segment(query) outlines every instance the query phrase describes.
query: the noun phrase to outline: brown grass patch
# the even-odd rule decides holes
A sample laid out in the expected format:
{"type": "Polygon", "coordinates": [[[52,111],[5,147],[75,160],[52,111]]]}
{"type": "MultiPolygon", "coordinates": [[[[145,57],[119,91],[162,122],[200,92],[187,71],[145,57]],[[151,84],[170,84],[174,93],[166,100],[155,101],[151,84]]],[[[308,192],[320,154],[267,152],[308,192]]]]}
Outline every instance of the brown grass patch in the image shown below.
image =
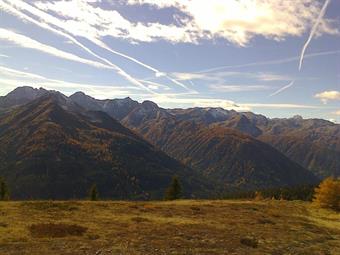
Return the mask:
{"type": "Polygon", "coordinates": [[[30,226],[29,229],[30,232],[33,237],[40,238],[48,237],[51,238],[59,238],[69,236],[82,236],[87,230],[87,228],[85,227],[74,224],[66,224],[62,223],[56,224],[49,223],[47,224],[41,223],[39,224],[35,224],[30,226]]]}
{"type": "Polygon", "coordinates": [[[44,201],[39,201],[35,202],[25,202],[21,203],[21,206],[26,209],[27,208],[43,211],[75,211],[79,210],[79,207],[80,203],[74,202],[62,202],[44,201]]]}
{"type": "Polygon", "coordinates": [[[132,221],[136,223],[149,222],[151,222],[149,219],[141,217],[132,217],[131,220],[132,221]]]}

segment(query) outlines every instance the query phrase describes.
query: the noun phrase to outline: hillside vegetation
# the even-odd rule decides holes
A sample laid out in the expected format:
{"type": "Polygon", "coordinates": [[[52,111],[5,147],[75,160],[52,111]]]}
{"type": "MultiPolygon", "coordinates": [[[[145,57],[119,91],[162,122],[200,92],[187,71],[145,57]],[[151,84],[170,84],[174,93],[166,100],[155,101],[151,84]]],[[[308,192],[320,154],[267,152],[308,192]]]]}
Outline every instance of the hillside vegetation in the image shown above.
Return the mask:
{"type": "Polygon", "coordinates": [[[201,193],[206,194],[204,180],[190,169],[184,166],[164,153],[158,150],[103,112],[86,112],[62,95],[56,94],[51,94],[14,109],[0,118],[0,175],[7,181],[12,199],[82,199],[86,197],[91,186],[96,183],[102,198],[127,199],[158,199],[163,197],[163,193],[174,175],[178,175],[185,189],[186,197],[201,193]]]}
{"type": "Polygon", "coordinates": [[[0,202],[0,254],[27,254],[31,255],[40,254],[133,254],[203,254],[270,254],[274,255],[285,254],[340,254],[340,214],[330,211],[313,207],[309,202],[292,202],[272,200],[262,201],[197,201],[187,200],[171,202],[86,202],[82,201],[60,202],[0,202]]]}

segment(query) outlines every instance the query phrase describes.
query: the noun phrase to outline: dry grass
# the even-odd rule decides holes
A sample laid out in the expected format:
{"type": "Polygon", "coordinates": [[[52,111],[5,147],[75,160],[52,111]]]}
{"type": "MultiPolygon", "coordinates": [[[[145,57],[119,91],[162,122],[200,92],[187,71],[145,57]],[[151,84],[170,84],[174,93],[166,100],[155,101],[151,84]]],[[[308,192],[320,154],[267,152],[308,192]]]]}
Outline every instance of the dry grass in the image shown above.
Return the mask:
{"type": "Polygon", "coordinates": [[[313,207],[310,203],[277,201],[198,201],[153,202],[47,202],[0,202],[0,254],[20,254],[24,255],[47,254],[102,254],[130,254],[134,255],[165,254],[266,254],[276,255],[285,254],[325,254],[340,254],[340,215],[334,212],[313,207]]]}
{"type": "Polygon", "coordinates": [[[58,224],[51,223],[43,224],[45,223],[41,223],[37,224],[34,224],[30,226],[29,225],[29,230],[32,236],[32,237],[41,238],[58,238],[70,236],[82,236],[87,230],[87,228],[78,225],[72,224],[73,225],[69,224],[58,223],[58,224]]]}

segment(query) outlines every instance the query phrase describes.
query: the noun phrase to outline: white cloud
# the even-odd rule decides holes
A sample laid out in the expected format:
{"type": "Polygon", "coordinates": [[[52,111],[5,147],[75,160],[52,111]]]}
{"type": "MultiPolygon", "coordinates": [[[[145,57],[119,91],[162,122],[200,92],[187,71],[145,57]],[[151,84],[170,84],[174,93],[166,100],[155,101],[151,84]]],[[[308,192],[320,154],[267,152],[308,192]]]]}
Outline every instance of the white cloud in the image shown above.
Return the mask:
{"type": "Polygon", "coordinates": [[[193,80],[201,80],[208,81],[221,82],[223,83],[227,78],[232,77],[245,77],[260,81],[281,81],[290,80],[293,78],[291,77],[286,75],[282,75],[273,73],[255,72],[247,72],[227,71],[218,71],[214,72],[210,72],[208,73],[202,72],[175,72],[170,74],[176,78],[176,79],[184,81],[193,80]]]}
{"type": "Polygon", "coordinates": [[[192,97],[182,98],[177,95],[167,94],[169,95],[161,95],[148,97],[147,99],[155,102],[160,105],[165,105],[170,106],[187,108],[190,107],[220,107],[224,109],[230,110],[245,111],[250,111],[254,109],[319,109],[320,107],[308,105],[298,104],[287,104],[283,103],[279,104],[254,103],[238,103],[231,100],[222,99],[200,98],[196,98],[192,97]]]}
{"type": "MultiPolygon", "coordinates": [[[[65,42],[67,43],[71,42],[80,47],[88,53],[116,69],[119,74],[134,84],[148,90],[150,89],[144,86],[121,68],[107,59],[100,56],[95,53],[83,44],[78,41],[74,36],[81,36],[86,38],[93,43],[102,48],[114,54],[127,59],[155,73],[156,77],[164,76],[169,80],[187,90],[190,90],[182,83],[173,79],[165,73],[135,58],[112,49],[104,43],[101,38],[106,35],[101,35],[98,33],[100,25],[95,23],[88,25],[92,28],[87,28],[82,32],[82,26],[86,26],[88,19],[87,15],[98,21],[102,19],[101,13],[97,11],[100,10],[106,12],[87,3],[100,2],[100,1],[77,0],[77,2],[67,1],[61,1],[57,3],[61,5],[61,10],[59,5],[50,12],[56,12],[61,16],[68,18],[73,17],[68,14],[69,9],[73,15],[75,13],[72,8],[75,8],[80,14],[79,10],[83,10],[82,15],[86,15],[82,17],[84,19],[81,24],[76,24],[81,19],[78,17],[69,24],[65,19],[60,19],[45,12],[47,3],[35,3],[42,8],[42,10],[22,1],[15,0],[7,3],[3,2],[0,2],[0,9],[12,14],[25,21],[28,21],[36,25],[69,39],[65,42]],[[25,13],[29,13],[37,18],[33,19],[25,13]],[[70,5],[69,8],[63,8],[63,5],[70,5]],[[92,8],[92,11],[87,10],[86,8],[92,8]],[[75,28],[71,25],[75,24],[75,28]]],[[[116,14],[112,17],[118,17],[122,21],[123,19],[117,11],[110,11],[116,14]]],[[[113,20],[114,24],[120,24],[118,20],[113,20]]],[[[118,30],[127,30],[123,27],[118,27],[118,30]]],[[[109,17],[109,11],[107,11],[105,17],[109,17]]],[[[122,23],[129,23],[127,21],[122,23]]]]}
{"type": "MultiPolygon", "coordinates": [[[[257,35],[276,40],[282,40],[289,36],[300,36],[310,28],[319,15],[321,8],[320,2],[311,0],[298,0],[294,1],[280,0],[230,0],[226,1],[216,0],[197,0],[193,1],[189,0],[128,0],[128,4],[149,4],[158,8],[171,7],[175,7],[185,14],[190,18],[189,22],[182,22],[189,24],[185,32],[189,33],[189,31],[198,38],[206,38],[221,37],[238,45],[243,46],[247,45],[252,38],[257,35]]],[[[318,34],[326,33],[335,34],[339,33],[331,20],[322,20],[318,29],[318,34]]],[[[193,41],[198,40],[194,36],[193,41]]],[[[188,19],[187,17],[182,19],[188,19]]]]}
{"type": "Polygon", "coordinates": [[[237,92],[254,91],[260,91],[264,90],[273,89],[269,86],[263,85],[210,85],[209,88],[214,91],[217,92],[227,93],[228,92],[237,92]]]}
{"type": "Polygon", "coordinates": [[[327,102],[333,100],[337,101],[340,101],[340,92],[338,91],[325,91],[320,93],[319,93],[315,95],[315,97],[321,100],[324,104],[329,103],[327,102]]]}
{"type": "Polygon", "coordinates": [[[284,104],[286,103],[278,104],[274,104],[256,103],[252,103],[248,104],[246,103],[241,105],[247,106],[251,108],[264,108],[287,109],[320,109],[320,107],[318,106],[307,105],[299,104],[284,104]]]}
{"type": "MultiPolygon", "coordinates": [[[[194,93],[187,92],[185,93],[165,93],[161,95],[149,94],[141,94],[140,88],[134,87],[123,87],[112,85],[105,85],[77,83],[47,78],[43,76],[2,66],[0,66],[0,94],[3,95],[17,87],[23,85],[27,85],[38,88],[39,87],[43,87],[47,89],[60,91],[68,95],[80,90],[96,98],[101,99],[114,98],[128,96],[135,96],[140,98],[142,96],[146,99],[151,100],[161,105],[167,105],[172,104],[178,107],[221,107],[225,109],[232,109],[240,111],[249,111],[255,108],[300,109],[306,109],[319,108],[314,106],[294,104],[274,104],[252,103],[237,103],[233,101],[224,99],[200,98],[194,93]]],[[[153,82],[140,80],[150,85],[153,85],[159,89],[164,85],[153,82]]]]}
{"type": "Polygon", "coordinates": [[[140,94],[140,88],[136,87],[128,86],[121,87],[107,84],[107,85],[90,84],[70,82],[59,80],[47,78],[43,76],[36,74],[18,70],[2,66],[0,66],[0,89],[0,94],[4,95],[18,86],[27,85],[34,87],[43,87],[50,90],[57,90],[67,94],[67,95],[80,90],[97,98],[102,99],[118,97],[123,96],[131,96],[140,94]]]}
{"type": "MultiPolygon", "coordinates": [[[[87,0],[62,1],[42,1],[33,3],[38,9],[54,14],[55,16],[39,13],[38,18],[48,23],[62,27],[74,35],[100,40],[105,36],[109,36],[127,39],[131,41],[137,41],[149,42],[161,39],[176,43],[181,42],[198,43],[201,39],[222,38],[241,46],[246,46],[254,36],[259,35],[269,39],[282,40],[289,36],[301,36],[309,29],[320,13],[321,5],[318,1],[306,0],[289,1],[285,0],[230,0],[226,1],[214,0],[207,1],[203,0],[171,0],[167,1],[143,0],[129,0],[124,2],[133,5],[150,4],[158,8],[162,8],[171,6],[177,8],[179,12],[186,15],[175,15],[177,22],[165,25],[160,22],[133,22],[124,17],[116,10],[103,9],[87,0]]],[[[318,29],[318,34],[339,34],[333,20],[323,19],[318,29]]],[[[20,1],[7,1],[17,8],[29,9],[37,15],[37,10],[33,10],[20,1]]]]}
{"type": "Polygon", "coordinates": [[[50,23],[58,23],[60,27],[66,28],[71,33],[77,36],[88,37],[99,39],[106,36],[117,37],[137,41],[150,42],[160,38],[164,38],[173,42],[190,42],[193,40],[186,31],[187,28],[180,27],[173,25],[164,25],[160,23],[151,23],[145,24],[141,22],[133,23],[126,19],[116,10],[106,10],[96,7],[84,0],[70,1],[61,0],[56,2],[37,2],[33,4],[41,10],[52,12],[64,18],[59,20],[55,17],[51,17],[47,14],[39,16],[50,23]]]}
{"type": "Polygon", "coordinates": [[[177,79],[183,81],[201,81],[202,83],[213,91],[218,92],[230,92],[251,91],[255,91],[273,89],[271,86],[262,84],[257,84],[254,81],[265,83],[276,81],[283,81],[290,80],[293,78],[288,76],[273,73],[253,72],[244,72],[216,71],[218,72],[201,73],[177,72],[170,74],[177,79]],[[256,84],[228,84],[231,78],[239,77],[246,78],[253,81],[256,84]]]}

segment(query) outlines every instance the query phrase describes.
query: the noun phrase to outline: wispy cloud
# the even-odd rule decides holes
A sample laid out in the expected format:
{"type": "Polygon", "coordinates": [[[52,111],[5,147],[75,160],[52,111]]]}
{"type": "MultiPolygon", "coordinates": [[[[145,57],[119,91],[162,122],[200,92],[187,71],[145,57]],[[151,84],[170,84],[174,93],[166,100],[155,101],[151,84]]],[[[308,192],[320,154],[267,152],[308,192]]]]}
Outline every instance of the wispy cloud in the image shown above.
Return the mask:
{"type": "MultiPolygon", "coordinates": [[[[41,10],[56,14],[65,20],[59,25],[66,26],[73,35],[99,39],[108,36],[135,41],[149,42],[160,40],[165,40],[175,43],[181,42],[198,43],[202,39],[222,38],[241,46],[246,46],[255,35],[275,40],[282,40],[289,36],[301,36],[309,29],[312,21],[317,19],[321,8],[319,1],[301,0],[293,1],[279,0],[256,0],[243,1],[233,0],[226,1],[214,0],[209,1],[201,0],[194,1],[186,0],[155,1],[151,0],[134,0],[120,1],[131,5],[150,4],[158,8],[173,7],[182,15],[177,15],[172,24],[164,25],[160,21],[148,22],[132,22],[125,18],[116,10],[102,9],[98,4],[84,0],[75,1],[42,1],[32,3],[41,10]]],[[[337,34],[338,30],[332,20],[323,20],[319,33],[337,34]]],[[[18,8],[22,8],[22,1],[13,0],[9,2],[18,8]]],[[[144,66],[152,70],[148,64],[144,66]]]]}
{"type": "MultiPolygon", "coordinates": [[[[0,82],[2,86],[0,90],[0,94],[5,94],[16,87],[24,84],[34,87],[42,87],[53,90],[58,90],[68,95],[80,90],[94,97],[101,99],[113,98],[127,96],[141,96],[140,88],[134,87],[91,84],[70,82],[47,78],[41,75],[0,66],[0,82]]],[[[191,107],[221,107],[225,109],[232,109],[240,111],[249,111],[253,109],[267,108],[272,109],[310,109],[319,108],[321,107],[299,104],[276,104],[254,103],[237,103],[231,100],[208,98],[202,98],[193,93],[185,92],[187,93],[167,93],[154,95],[148,94],[143,95],[145,99],[152,100],[162,105],[167,104],[175,104],[176,106],[191,107]]],[[[146,81],[147,84],[158,86],[156,85],[163,86],[154,82],[146,81]]]]}
{"type": "Polygon", "coordinates": [[[282,75],[273,73],[255,72],[243,72],[221,71],[205,73],[176,72],[171,74],[177,79],[184,81],[199,81],[206,86],[212,91],[219,92],[233,92],[250,91],[269,90],[274,88],[266,83],[280,81],[287,81],[292,79],[292,77],[286,75],[282,75]],[[252,80],[251,84],[230,84],[230,79],[234,79],[239,78],[252,80]],[[266,84],[257,84],[261,82],[266,84]]]}
{"type": "Polygon", "coordinates": [[[128,96],[139,95],[141,88],[136,87],[132,86],[120,86],[112,85],[108,84],[104,85],[81,83],[69,82],[66,81],[48,78],[44,76],[24,71],[22,71],[2,66],[0,66],[0,77],[1,88],[0,93],[3,95],[7,93],[11,90],[19,86],[24,85],[29,85],[33,87],[43,87],[47,89],[54,90],[58,90],[66,94],[69,94],[80,90],[93,96],[97,98],[104,99],[112,97],[128,96]]]}
{"type": "Polygon", "coordinates": [[[237,92],[254,91],[258,91],[269,90],[273,88],[271,86],[263,85],[210,85],[209,88],[214,91],[217,92],[227,93],[230,92],[237,92]]]}
{"type": "Polygon", "coordinates": [[[177,107],[182,107],[186,108],[191,107],[220,107],[224,109],[230,110],[245,111],[250,111],[254,109],[320,109],[320,107],[316,106],[300,104],[290,104],[280,103],[276,104],[272,103],[238,103],[231,100],[221,99],[202,98],[198,97],[198,98],[187,97],[185,98],[176,96],[166,95],[160,95],[158,96],[154,96],[148,97],[148,100],[151,100],[161,105],[174,105],[177,107]]]}
{"type": "MultiPolygon", "coordinates": [[[[39,9],[22,1],[15,0],[8,3],[0,3],[0,8],[22,19],[58,34],[66,37],[73,43],[92,55],[110,65],[115,67],[122,76],[138,86],[144,86],[121,68],[107,59],[100,56],[95,53],[83,44],[78,41],[74,36],[80,36],[84,37],[96,45],[114,54],[129,60],[155,73],[156,77],[164,76],[175,84],[187,90],[190,90],[186,85],[174,79],[167,74],[135,58],[121,52],[112,49],[105,43],[101,39],[102,35],[99,36],[97,28],[86,29],[84,33],[81,32],[83,27],[78,24],[76,28],[72,30],[72,24],[83,19],[81,25],[87,24],[89,17],[96,18],[96,20],[108,18],[108,15],[102,15],[100,14],[118,13],[115,11],[106,11],[99,8],[95,8],[86,1],[81,0],[76,2],[73,1],[53,3],[45,2],[44,3],[38,2],[35,4],[42,9],[39,9]],[[68,11],[73,9],[79,10],[71,13],[79,16],[74,16],[75,20],[70,24],[63,19],[58,18],[58,16],[53,16],[45,11],[57,12],[59,16],[69,19],[70,15],[68,11]],[[35,19],[33,19],[21,11],[24,11],[30,13],[38,18],[39,22],[35,19]],[[66,8],[60,8],[60,5],[64,6],[66,8]],[[82,14],[79,13],[83,10],[82,14]]],[[[113,15],[113,17],[124,19],[121,16],[113,15]]],[[[124,28],[120,26],[119,30],[124,30],[124,28]]],[[[115,18],[116,26],[118,21],[115,18]]]]}
{"type": "MultiPolygon", "coordinates": [[[[198,0],[194,1],[188,0],[170,0],[166,1],[144,0],[128,0],[128,3],[134,5],[139,4],[147,4],[159,8],[172,7],[185,14],[183,18],[179,18],[182,24],[187,24],[183,27],[186,35],[185,39],[190,38],[194,42],[201,38],[224,38],[231,42],[240,46],[246,46],[254,36],[261,36],[275,40],[282,40],[289,36],[301,36],[310,28],[310,24],[318,17],[321,7],[319,1],[301,0],[292,1],[282,0],[250,0],[246,1],[232,0],[225,1],[215,0],[198,0]]],[[[329,20],[323,20],[322,25],[318,32],[335,34],[339,33],[334,24],[329,20]]]]}
{"type": "Polygon", "coordinates": [[[9,56],[4,54],[0,54],[0,57],[3,58],[9,58],[9,56]]]}
{"type": "Polygon", "coordinates": [[[320,93],[319,93],[315,95],[315,98],[317,98],[321,100],[324,104],[328,103],[328,101],[340,101],[340,91],[325,91],[320,93]]]}
{"type": "Polygon", "coordinates": [[[141,87],[150,92],[155,93],[147,87],[146,87],[136,79],[134,78],[117,65],[114,64],[105,58],[98,55],[81,43],[74,37],[62,31],[56,29],[46,23],[42,22],[38,22],[38,21],[30,17],[24,13],[19,11],[12,6],[21,9],[19,10],[24,10],[38,17],[42,20],[50,23],[56,27],[64,27],[60,24],[65,24],[53,16],[52,16],[39,10],[28,4],[24,2],[20,1],[12,1],[13,6],[10,5],[0,1],[0,8],[5,11],[10,13],[26,21],[28,21],[38,26],[53,32],[57,34],[65,37],[75,44],[80,47],[88,53],[112,67],[117,73],[129,81],[137,86],[141,87]]]}
{"type": "MultiPolygon", "coordinates": [[[[236,69],[249,67],[253,67],[271,65],[276,65],[288,63],[295,62],[299,61],[300,57],[301,56],[296,56],[294,57],[287,58],[272,60],[266,61],[262,61],[249,63],[237,65],[228,65],[215,67],[198,71],[194,72],[195,73],[207,73],[219,71],[229,69],[236,69]]],[[[327,51],[314,53],[306,54],[304,57],[304,59],[308,58],[312,58],[322,56],[332,55],[336,54],[340,54],[340,50],[335,50],[333,51],[327,51]]]]}
{"type": "Polygon", "coordinates": [[[111,69],[115,69],[107,65],[105,65],[99,62],[94,61],[79,57],[71,53],[66,52],[45,44],[39,42],[21,34],[16,33],[12,31],[6,29],[0,28],[0,40],[8,41],[21,47],[28,48],[43,52],[56,57],[88,65],[98,68],[111,69]]]}

